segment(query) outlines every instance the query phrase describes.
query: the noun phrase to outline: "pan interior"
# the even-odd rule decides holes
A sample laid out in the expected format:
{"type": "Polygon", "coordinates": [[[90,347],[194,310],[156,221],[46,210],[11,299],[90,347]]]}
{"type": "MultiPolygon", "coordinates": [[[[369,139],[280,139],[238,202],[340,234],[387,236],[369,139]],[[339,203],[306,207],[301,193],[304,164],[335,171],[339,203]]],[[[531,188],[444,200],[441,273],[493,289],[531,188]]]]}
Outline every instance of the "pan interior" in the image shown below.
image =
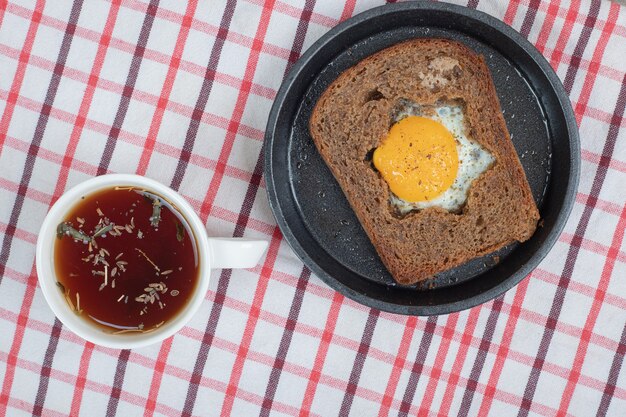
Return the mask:
{"type": "MultiPolygon", "coordinates": [[[[306,226],[318,244],[322,248],[346,268],[368,280],[387,285],[396,286],[395,282],[383,265],[334,178],[314,146],[308,131],[308,123],[314,105],[327,86],[342,72],[367,56],[386,47],[405,40],[420,37],[432,37],[454,39],[462,42],[484,57],[492,74],[508,129],[525,171],[534,197],[540,209],[550,178],[551,156],[551,139],[544,111],[532,87],[518,68],[494,48],[456,31],[427,27],[403,27],[398,29],[377,34],[360,41],[330,61],[312,82],[296,114],[289,142],[289,163],[288,168],[294,197],[306,226]]],[[[435,278],[407,288],[418,289],[430,289],[454,285],[474,278],[492,267],[511,253],[517,245],[512,244],[492,254],[472,260],[454,269],[438,274],[435,278]]]]}

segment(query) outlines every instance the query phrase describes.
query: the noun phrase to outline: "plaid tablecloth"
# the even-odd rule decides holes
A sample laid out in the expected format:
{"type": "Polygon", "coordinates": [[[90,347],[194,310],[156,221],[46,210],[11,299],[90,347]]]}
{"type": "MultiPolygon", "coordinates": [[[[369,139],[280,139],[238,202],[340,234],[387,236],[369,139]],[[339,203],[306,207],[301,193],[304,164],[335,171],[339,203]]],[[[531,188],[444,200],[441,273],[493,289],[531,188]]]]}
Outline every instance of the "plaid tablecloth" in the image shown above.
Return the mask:
{"type": "Polygon", "coordinates": [[[429,318],[404,317],[371,310],[334,292],[303,266],[283,240],[270,211],[264,190],[261,149],[266,118],[281,80],[299,55],[334,24],[383,1],[278,0],[138,1],[15,1],[0,3],[0,415],[240,416],[509,415],[626,415],[626,247],[624,240],[626,213],[626,8],[612,2],[515,0],[507,2],[469,0],[469,5],[506,21],[536,45],[556,70],[573,102],[582,138],[582,176],[572,215],[557,245],[529,278],[497,300],[461,313],[429,318]],[[174,187],[194,206],[212,235],[270,238],[270,250],[254,270],[216,271],[202,309],[184,329],[161,344],[130,351],[101,348],[76,337],[57,321],[39,291],[34,265],[34,251],[38,230],[50,205],[69,187],[91,177],[110,172],[140,173],[174,187]]]}

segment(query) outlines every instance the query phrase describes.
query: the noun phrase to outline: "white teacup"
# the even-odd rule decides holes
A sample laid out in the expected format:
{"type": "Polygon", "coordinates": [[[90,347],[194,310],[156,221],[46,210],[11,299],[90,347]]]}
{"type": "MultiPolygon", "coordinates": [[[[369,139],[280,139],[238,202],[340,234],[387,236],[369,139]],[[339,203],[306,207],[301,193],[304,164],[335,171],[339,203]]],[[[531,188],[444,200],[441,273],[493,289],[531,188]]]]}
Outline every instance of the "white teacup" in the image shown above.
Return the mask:
{"type": "Polygon", "coordinates": [[[242,238],[208,238],[204,225],[187,201],[176,192],[163,184],[142,176],[123,174],[110,174],[93,178],[79,184],[62,195],[49,211],[43,223],[38,238],[36,252],[36,266],[38,279],[44,295],[53,312],[65,326],[79,336],[95,344],[115,348],[125,349],[136,348],[159,342],[172,335],[182,328],[191,318],[199,308],[208,290],[211,269],[224,268],[252,268],[257,264],[268,246],[268,241],[242,238]],[[73,312],[62,293],[56,285],[57,281],[54,262],[54,249],[57,225],[62,222],[69,211],[75,206],[82,196],[116,186],[131,186],[149,190],[164,198],[174,205],[187,221],[197,241],[199,258],[199,273],[195,291],[185,306],[178,314],[154,331],[144,333],[124,334],[111,334],[104,331],[73,312]]]}

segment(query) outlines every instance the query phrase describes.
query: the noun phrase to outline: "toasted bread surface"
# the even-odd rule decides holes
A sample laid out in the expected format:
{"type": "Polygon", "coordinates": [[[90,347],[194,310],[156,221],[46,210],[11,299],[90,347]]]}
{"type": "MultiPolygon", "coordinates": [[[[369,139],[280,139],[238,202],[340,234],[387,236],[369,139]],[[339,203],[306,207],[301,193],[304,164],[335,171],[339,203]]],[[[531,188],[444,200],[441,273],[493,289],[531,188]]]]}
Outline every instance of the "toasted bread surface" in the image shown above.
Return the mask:
{"type": "Polygon", "coordinates": [[[415,39],[385,49],[365,59],[342,73],[324,92],[314,108],[309,125],[310,133],[318,150],[338,182],[384,264],[394,278],[401,284],[412,284],[459,265],[469,260],[496,250],[512,242],[528,240],[535,231],[539,214],[524,172],[507,130],[490,72],[483,58],[461,43],[443,39],[415,39]],[[393,122],[393,110],[403,99],[428,106],[452,102],[463,105],[466,132],[469,138],[478,143],[495,157],[495,163],[472,183],[465,205],[458,214],[435,207],[413,212],[401,217],[389,204],[389,186],[371,164],[371,153],[386,136],[393,122]]]}

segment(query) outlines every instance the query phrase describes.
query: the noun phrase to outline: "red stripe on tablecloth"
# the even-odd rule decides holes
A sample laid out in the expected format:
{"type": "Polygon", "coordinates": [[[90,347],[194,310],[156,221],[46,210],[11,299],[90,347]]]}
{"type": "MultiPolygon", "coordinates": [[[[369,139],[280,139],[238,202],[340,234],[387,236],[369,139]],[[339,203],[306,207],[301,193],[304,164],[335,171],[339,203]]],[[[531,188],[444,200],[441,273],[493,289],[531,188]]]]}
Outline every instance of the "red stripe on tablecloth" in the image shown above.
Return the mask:
{"type": "Polygon", "coordinates": [[[234,12],[235,4],[229,1],[225,6],[219,29],[215,35],[216,39],[212,47],[208,63],[204,74],[204,78],[197,101],[190,116],[191,120],[186,133],[185,139],[171,185],[175,189],[179,188],[190,160],[202,116],[212,90],[213,84],[215,80],[219,61],[224,43],[228,35],[230,23],[234,12]]]}
{"type": "Polygon", "coordinates": [[[516,292],[510,309],[500,345],[496,354],[495,361],[490,374],[485,390],[482,403],[478,412],[478,416],[488,416],[493,399],[497,390],[499,380],[502,370],[507,358],[511,343],[520,314],[529,284],[534,276],[534,270],[531,276],[522,281],[516,288],[516,292]]]}
{"type": "MultiPolygon", "coordinates": [[[[202,375],[199,381],[200,385],[218,392],[225,393],[228,388],[227,384],[221,381],[202,375]]],[[[237,398],[261,407],[264,401],[264,397],[238,387],[237,398]]],[[[273,403],[273,411],[294,416],[298,416],[299,410],[296,406],[275,400],[273,403]]],[[[182,380],[188,380],[191,375],[186,369],[176,368],[176,372],[172,372],[176,377],[182,380]]],[[[264,355],[264,360],[258,362],[270,367],[275,358],[269,355],[264,355]]],[[[235,352],[239,348],[237,344],[230,342],[230,352],[235,352]]],[[[172,366],[168,365],[166,370],[172,366]]],[[[187,327],[186,329],[191,329],[187,327]]]]}
{"type": "Polygon", "coordinates": [[[349,415],[350,410],[363,368],[365,360],[369,350],[380,312],[379,310],[372,309],[368,316],[355,358],[353,366],[351,370],[340,409],[339,415],[344,416],[349,415]]]}
{"type": "Polygon", "coordinates": [[[77,416],[80,414],[80,410],[83,392],[84,390],[88,372],[90,360],[93,352],[94,344],[90,342],[85,342],[85,346],[82,353],[76,378],[74,385],[74,392],[71,404],[70,415],[73,416],[77,416]]]}
{"type": "MultiPolygon", "coordinates": [[[[250,219],[249,217],[261,179],[262,171],[262,151],[261,151],[245,195],[240,212],[237,218],[235,230],[233,235],[236,237],[242,237],[250,219]]],[[[217,297],[214,301],[210,318],[215,317],[219,318],[223,302],[221,297],[217,297]]],[[[225,294],[230,276],[230,272],[221,274],[218,284],[218,290],[225,294]]],[[[268,282],[264,282],[256,288],[257,290],[262,289],[263,294],[265,292],[268,282]],[[261,288],[265,285],[265,289],[261,288]]],[[[275,228],[273,231],[272,236],[280,239],[281,237],[279,229],[275,228]]],[[[264,278],[263,271],[266,269],[261,269],[261,277],[264,278]]],[[[254,329],[255,323],[252,328],[251,337],[254,333],[254,329]]],[[[272,249],[274,238],[270,244],[270,249],[272,249]]],[[[211,320],[207,327],[211,327],[211,320]]],[[[252,307],[246,313],[248,315],[252,307]]],[[[203,367],[205,362],[200,363],[203,367]]],[[[228,390],[225,390],[226,394],[228,394],[228,390]]]]}
{"type": "MultiPolygon", "coordinates": [[[[203,377],[203,371],[208,357],[209,351],[213,345],[217,326],[221,313],[229,280],[231,275],[232,270],[224,270],[220,275],[216,292],[213,296],[211,311],[207,325],[201,336],[197,338],[201,343],[200,348],[195,360],[193,371],[188,379],[189,384],[181,416],[188,417],[192,416],[197,393],[203,377]]],[[[248,311],[252,308],[249,306],[248,311]]]]}
{"type": "Polygon", "coordinates": [[[162,121],[165,110],[170,97],[180,64],[183,51],[190,30],[191,22],[197,7],[197,0],[193,0],[188,2],[186,11],[180,22],[180,29],[170,61],[167,63],[168,67],[164,82],[154,114],[152,118],[137,170],[137,174],[145,176],[162,121]]]}
{"type": "MultiPolygon", "coordinates": [[[[9,92],[4,110],[0,122],[0,155],[1,153],[16,104],[19,93],[21,89],[24,77],[36,35],[42,16],[42,12],[45,1],[38,0],[33,11],[26,9],[27,13],[27,17],[30,21],[29,28],[23,45],[20,52],[18,64],[16,70],[9,92]]],[[[0,262],[0,283],[2,278],[2,264],[6,262],[0,262]]]]}
{"type": "MultiPolygon", "coordinates": [[[[537,40],[534,44],[537,49],[543,54],[545,50],[546,44],[552,32],[557,13],[560,7],[561,0],[551,0],[549,6],[546,11],[546,16],[539,32],[539,35],[537,40]]],[[[541,7],[541,3],[540,1],[539,7],[541,7]]]]}
{"type": "Polygon", "coordinates": [[[378,413],[379,417],[385,417],[389,415],[390,407],[395,394],[401,373],[405,365],[408,352],[417,322],[417,317],[409,317],[404,327],[403,333],[393,365],[392,371],[388,380],[381,405],[378,413]]]}
{"type": "MultiPolygon", "coordinates": [[[[18,239],[32,244],[36,244],[37,239],[37,235],[33,233],[28,232],[18,228],[16,228],[13,237],[18,239]]],[[[0,233],[4,233],[8,230],[10,225],[4,222],[0,222],[0,233]]],[[[6,276],[6,269],[5,274],[6,276]]]]}
{"type": "MultiPolygon", "coordinates": [[[[29,199],[39,202],[43,204],[49,205],[52,199],[52,195],[31,188],[26,191],[25,196],[29,199]]],[[[15,232],[15,236],[27,242],[35,244],[36,242],[36,236],[35,234],[16,227],[15,232]]],[[[0,187],[4,188],[4,189],[13,193],[17,193],[19,189],[19,184],[4,178],[0,178],[0,187]]],[[[25,146],[25,152],[28,152],[29,146],[25,146]]],[[[6,229],[2,231],[6,233],[6,229]]],[[[4,225],[8,228],[7,224],[4,225]]],[[[5,265],[5,267],[9,267],[5,265]]]]}
{"type": "MultiPolygon", "coordinates": [[[[612,32],[616,25],[616,21],[619,15],[620,5],[616,3],[611,3],[606,24],[606,31],[602,31],[597,45],[594,51],[589,67],[578,101],[575,106],[575,111],[578,123],[580,123],[584,114],[586,113],[588,103],[597,77],[599,66],[599,62],[601,61],[612,32]]],[[[577,55],[575,50],[571,62],[579,68],[582,54],[577,55]]],[[[583,30],[587,30],[591,36],[591,29],[586,26],[583,30]]],[[[566,80],[567,83],[567,75],[566,80]]]]}
{"type": "Polygon", "coordinates": [[[310,270],[303,268],[301,275],[297,282],[295,294],[289,311],[288,316],[277,352],[265,393],[260,416],[267,417],[272,409],[275,395],[285,362],[296,324],[300,311],[306,288],[311,274],[310,270]]]}
{"type": "MultiPolygon", "coordinates": [[[[98,48],[95,56],[93,65],[86,84],[86,88],[76,117],[73,126],[68,145],[62,158],[59,176],[53,195],[56,196],[61,194],[65,188],[70,169],[78,144],[80,138],[84,128],[105,58],[119,9],[121,0],[113,0],[106,21],[104,25],[103,32],[98,42],[98,48]]],[[[97,168],[93,170],[96,172],[97,168]]]]}
{"type": "Polygon", "coordinates": [[[154,22],[156,11],[158,8],[159,0],[151,0],[144,10],[145,16],[133,54],[128,74],[125,83],[124,88],[114,119],[113,124],[110,128],[103,153],[98,168],[97,175],[102,175],[108,172],[108,167],[112,158],[118,138],[126,116],[139,72],[152,26],[154,22]]]}
{"type": "Polygon", "coordinates": [[[356,0],[346,0],[342,13],[338,21],[342,21],[347,19],[351,17],[354,11],[356,4],[356,0]]]}
{"type": "Polygon", "coordinates": [[[7,7],[8,1],[2,1],[4,2],[0,3],[0,27],[2,24],[5,12],[7,7]]]}
{"type": "Polygon", "coordinates": [[[260,307],[268,285],[270,275],[276,259],[281,240],[281,235],[277,226],[276,228],[259,278],[259,282],[256,289],[240,345],[237,351],[236,357],[229,380],[225,398],[220,414],[223,417],[231,415],[234,399],[237,395],[239,383],[247,355],[250,350],[250,345],[260,314],[260,307]]]}
{"type": "Polygon", "coordinates": [[[574,360],[559,407],[559,412],[557,416],[561,417],[566,415],[577,383],[579,379],[593,329],[595,325],[605,298],[611,276],[612,276],[618,250],[621,246],[624,236],[624,232],[626,228],[626,205],[623,210],[614,233],[610,249],[606,257],[605,262],[591,308],[587,316],[580,339],[574,360]]]}
{"type": "MultiPolygon", "coordinates": [[[[287,323],[283,332],[277,353],[275,362],[271,371],[260,415],[265,416],[269,415],[282,372],[293,334],[304,296],[305,290],[308,284],[311,272],[308,269],[304,268],[297,282],[296,290],[290,308],[287,323]]],[[[292,47],[292,53],[286,66],[285,75],[286,75],[295,61],[299,58],[307,31],[311,13],[315,5],[315,0],[307,0],[299,20],[292,47]]],[[[242,213],[246,213],[245,223],[238,219],[237,226],[240,230],[239,234],[243,235],[243,228],[238,227],[243,224],[247,224],[249,215],[258,187],[257,182],[251,182],[246,194],[245,200],[249,202],[248,207],[242,213]],[[257,185],[255,188],[253,184],[257,185]]],[[[258,157],[254,172],[260,182],[264,151],[262,149],[258,157]]]]}
{"type": "Polygon", "coordinates": [[[26,287],[23,301],[18,315],[16,319],[11,321],[16,323],[16,330],[13,336],[13,340],[7,357],[5,361],[6,365],[4,378],[0,395],[0,414],[5,416],[7,412],[8,403],[15,374],[15,370],[19,356],[19,352],[28,321],[28,313],[32,304],[37,283],[36,271],[34,265],[26,283],[26,287]]]}
{"type": "Polygon", "coordinates": [[[435,330],[437,329],[437,316],[430,316],[426,321],[421,340],[416,356],[415,360],[411,369],[409,379],[398,411],[399,411],[398,415],[401,416],[406,417],[410,411],[411,403],[416,391],[417,385],[424,369],[425,362],[435,330]]]}
{"type": "Polygon", "coordinates": [[[175,335],[165,340],[162,344],[157,357],[153,372],[153,376],[151,381],[150,388],[146,401],[144,411],[144,416],[153,416],[156,408],[157,400],[165,367],[167,363],[167,360],[175,335]]]}
{"type": "MultiPolygon", "coordinates": [[[[217,286],[217,293],[213,299],[213,304],[206,329],[200,339],[201,343],[191,376],[189,379],[189,384],[182,413],[182,417],[190,417],[193,413],[193,408],[197,397],[203,370],[209,355],[209,350],[213,345],[213,340],[222,309],[214,306],[217,305],[221,306],[224,302],[224,297],[226,293],[226,289],[231,274],[231,270],[224,270],[220,275],[217,286]]],[[[226,10],[229,10],[227,5],[226,10]]]]}
{"type": "MultiPolygon", "coordinates": [[[[433,366],[433,371],[428,376],[428,381],[423,398],[419,405],[420,409],[418,416],[427,416],[431,409],[432,402],[436,391],[437,386],[441,379],[441,374],[449,349],[459,317],[459,313],[449,314],[442,334],[442,341],[438,349],[433,366]]],[[[449,399],[444,395],[444,402],[449,399]]],[[[470,329],[464,329],[467,333],[470,329]]]]}
{"type": "Polygon", "coordinates": [[[482,307],[476,307],[471,310],[468,316],[464,329],[463,328],[459,347],[451,369],[451,376],[447,379],[445,391],[443,397],[443,403],[440,408],[439,413],[448,414],[451,407],[454,396],[454,393],[459,384],[459,381],[462,369],[467,357],[468,351],[475,331],[482,307]]]}
{"type": "Polygon", "coordinates": [[[558,38],[555,44],[554,52],[549,56],[551,57],[545,56],[550,62],[551,66],[556,70],[563,61],[562,57],[563,51],[567,50],[567,43],[573,29],[573,27],[576,21],[575,18],[579,12],[581,1],[579,0],[573,0],[573,1],[569,8],[564,22],[558,38]]]}
{"type": "Polygon", "coordinates": [[[503,21],[509,25],[512,25],[513,21],[514,20],[517,13],[517,11],[519,7],[519,1],[515,0],[510,2],[503,18],[503,21]]]}
{"type": "Polygon", "coordinates": [[[310,411],[318,383],[319,383],[329,346],[332,341],[338,317],[344,298],[340,293],[334,292],[326,322],[320,340],[317,352],[312,367],[308,376],[308,381],[303,398],[303,402],[300,410],[299,417],[309,417],[310,411]]]}
{"type": "Polygon", "coordinates": [[[471,371],[463,397],[460,408],[460,415],[467,417],[478,383],[481,374],[484,366],[487,354],[490,351],[495,328],[502,309],[504,294],[495,300],[487,320],[485,332],[480,343],[478,353],[471,371]]]}
{"type": "Polygon", "coordinates": [[[626,351],[626,325],[623,329],[618,347],[613,358],[610,370],[599,406],[596,415],[601,416],[606,416],[617,385],[617,380],[620,373],[626,351]]]}
{"type": "MultiPolygon", "coordinates": [[[[572,277],[580,246],[576,245],[570,246],[563,271],[549,315],[544,333],[541,340],[538,353],[533,365],[529,379],[525,389],[520,416],[526,416],[530,410],[540,373],[545,364],[545,360],[548,350],[561,310],[565,293],[572,277]]],[[[596,172],[591,189],[591,197],[599,195],[607,173],[607,166],[615,147],[618,134],[618,128],[611,124],[603,150],[603,158],[596,172]],[[601,163],[606,160],[607,164],[601,163]]],[[[595,204],[585,205],[584,210],[575,232],[575,236],[584,236],[595,204]]],[[[617,101],[614,113],[616,118],[623,117],[626,104],[626,75],[625,77],[617,101]]]]}

